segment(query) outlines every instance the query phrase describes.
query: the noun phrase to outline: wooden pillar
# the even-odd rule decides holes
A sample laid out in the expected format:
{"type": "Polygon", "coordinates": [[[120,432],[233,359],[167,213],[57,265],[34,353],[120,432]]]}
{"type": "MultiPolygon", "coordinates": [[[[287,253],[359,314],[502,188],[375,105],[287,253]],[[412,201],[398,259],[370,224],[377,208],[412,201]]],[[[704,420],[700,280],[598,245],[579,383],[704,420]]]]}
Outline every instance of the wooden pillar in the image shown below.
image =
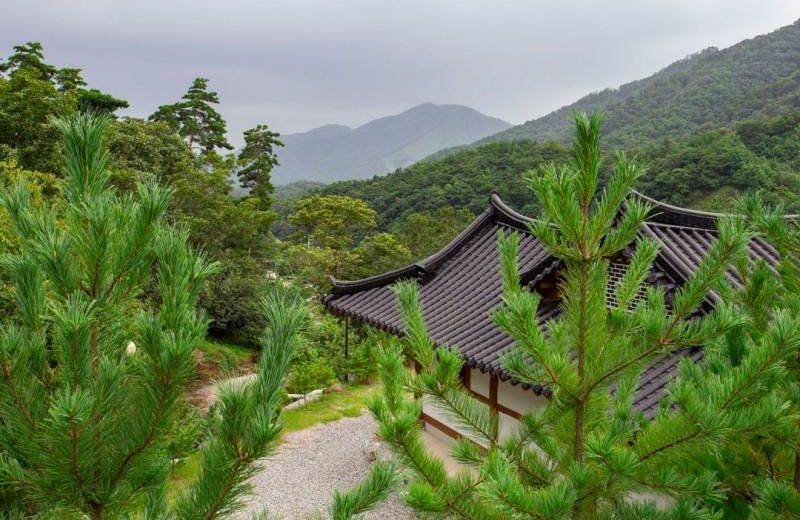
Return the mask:
{"type": "Polygon", "coordinates": [[[344,355],[345,359],[349,359],[349,317],[345,315],[344,330],[344,355]]]}
{"type": "Polygon", "coordinates": [[[498,378],[496,375],[492,375],[490,379],[489,405],[492,409],[497,410],[498,408],[498,378]]]}
{"type": "Polygon", "coordinates": [[[471,390],[471,371],[470,367],[465,364],[462,367],[460,376],[461,382],[465,389],[469,391],[471,390]]]}

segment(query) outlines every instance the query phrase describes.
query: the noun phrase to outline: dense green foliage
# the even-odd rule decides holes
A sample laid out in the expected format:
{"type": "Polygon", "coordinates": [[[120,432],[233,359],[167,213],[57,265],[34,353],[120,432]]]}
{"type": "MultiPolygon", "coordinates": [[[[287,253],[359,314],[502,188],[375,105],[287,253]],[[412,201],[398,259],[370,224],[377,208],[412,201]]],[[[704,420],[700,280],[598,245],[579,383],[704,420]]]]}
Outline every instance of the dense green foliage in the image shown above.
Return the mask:
{"type": "MultiPolygon", "coordinates": [[[[227,147],[224,122],[213,107],[219,100],[216,93],[207,90],[207,80],[197,80],[181,101],[161,108],[155,121],[126,118],[111,121],[107,137],[112,185],[124,193],[134,192],[137,182],[150,178],[173,190],[166,218],[187,227],[191,244],[205,251],[222,265],[202,294],[201,304],[211,319],[211,333],[256,345],[264,323],[258,308],[261,291],[268,282],[265,273],[273,247],[269,228],[275,217],[271,210],[269,174],[275,160],[271,147],[276,137],[261,126],[249,131],[251,146],[241,158],[241,168],[234,157],[221,157],[215,150],[227,147]],[[256,193],[244,198],[231,198],[233,171],[244,171],[256,193]],[[203,153],[193,153],[192,146],[203,153]]],[[[78,69],[59,69],[45,62],[41,45],[31,43],[14,48],[13,54],[0,66],[0,159],[4,165],[4,175],[15,169],[42,179],[54,176],[56,182],[61,170],[58,134],[49,119],[57,115],[69,115],[86,108],[101,112],[110,112],[127,104],[87,86],[78,69]]],[[[58,199],[58,189],[49,194],[58,199]]],[[[0,290],[1,303],[7,292],[0,290]]]]}
{"type": "Polygon", "coordinates": [[[479,214],[487,207],[489,194],[495,189],[514,207],[525,212],[534,213],[536,208],[526,195],[525,184],[521,177],[522,173],[551,161],[560,162],[568,156],[566,150],[558,144],[521,142],[492,143],[477,149],[469,150],[435,161],[425,161],[383,177],[376,177],[370,180],[337,182],[324,188],[322,192],[326,194],[341,194],[361,199],[367,202],[379,214],[379,227],[389,229],[411,213],[437,210],[444,207],[466,208],[474,214],[479,214]]]}
{"type": "Polygon", "coordinates": [[[638,189],[655,198],[675,204],[713,210],[730,210],[735,196],[749,191],[762,190],[768,202],[782,204],[792,212],[800,211],[800,112],[784,116],[750,120],[732,129],[709,130],[698,133],[679,143],[673,143],[667,140],[644,151],[644,155],[649,159],[649,173],[641,181],[638,189]]]}
{"type": "Polygon", "coordinates": [[[179,135],[165,123],[123,118],[112,126],[109,138],[109,145],[114,173],[113,182],[121,189],[126,190],[138,179],[152,175],[161,183],[175,189],[168,212],[168,217],[187,225],[191,242],[206,251],[221,264],[221,269],[211,280],[201,302],[211,319],[210,331],[256,345],[258,332],[264,327],[257,311],[259,290],[266,282],[264,275],[266,260],[271,248],[269,230],[274,214],[265,207],[263,201],[255,197],[233,198],[228,180],[234,161],[214,154],[195,156],[179,135]]]}
{"type": "Polygon", "coordinates": [[[445,206],[435,210],[409,214],[393,227],[393,231],[397,234],[400,241],[408,248],[413,259],[420,260],[438,251],[474,220],[475,216],[472,212],[464,208],[455,208],[451,206],[445,206]]]}
{"type": "MultiPolygon", "coordinates": [[[[410,245],[418,236],[405,229],[402,235],[376,231],[376,212],[359,199],[337,195],[316,195],[297,201],[295,211],[288,217],[293,230],[289,237],[291,242],[283,249],[287,264],[283,266],[283,271],[298,277],[318,292],[326,292],[330,284],[329,277],[340,279],[357,279],[387,271],[409,263],[414,259],[411,247],[415,247],[418,251],[427,250],[432,245],[437,248],[460,230],[461,221],[456,216],[434,227],[431,242],[410,245]]],[[[430,216],[420,215],[420,219],[430,219],[430,216]]]]}

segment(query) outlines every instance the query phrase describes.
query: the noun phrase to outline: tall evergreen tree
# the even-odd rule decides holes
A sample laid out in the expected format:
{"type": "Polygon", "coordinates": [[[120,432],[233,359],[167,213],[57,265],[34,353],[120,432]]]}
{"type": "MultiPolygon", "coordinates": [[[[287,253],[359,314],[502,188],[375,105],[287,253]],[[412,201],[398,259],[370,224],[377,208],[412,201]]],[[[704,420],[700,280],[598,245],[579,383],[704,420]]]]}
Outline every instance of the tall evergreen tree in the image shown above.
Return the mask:
{"type": "MultiPolygon", "coordinates": [[[[771,244],[778,251],[779,261],[774,269],[762,261],[754,263],[742,262],[736,267],[744,288],[726,295],[727,299],[738,302],[749,319],[725,338],[725,342],[709,358],[709,369],[716,371],[720,367],[743,367],[757,352],[782,362],[766,375],[780,383],[781,398],[790,400],[793,406],[786,414],[787,418],[797,417],[800,400],[798,389],[800,374],[798,345],[790,345],[790,349],[766,350],[761,346],[772,344],[777,331],[797,324],[788,320],[800,314],[800,231],[795,218],[786,218],[782,207],[767,207],[759,193],[740,198],[736,211],[747,216],[753,232],[771,244]]],[[[798,422],[789,420],[778,424],[767,432],[760,431],[737,438],[719,448],[717,457],[704,457],[699,461],[725,476],[725,485],[730,489],[731,509],[745,510],[747,505],[752,503],[752,517],[761,520],[800,519],[800,448],[798,422]]]]}
{"type": "Polygon", "coordinates": [[[516,433],[501,438],[497,412],[465,391],[458,379],[463,363],[456,350],[436,347],[428,335],[414,282],[400,283],[396,290],[412,355],[421,368],[417,376],[407,373],[399,349],[386,349],[381,359],[384,394],[371,405],[382,435],[416,476],[407,499],[417,510],[474,519],[511,518],[717,518],[714,508],[724,495],[713,473],[693,462],[725,441],[791,423],[797,418],[789,412],[773,377],[786,355],[800,344],[800,321],[793,315],[783,315],[767,337],[737,366],[720,366],[713,374],[688,361],[683,366],[684,375],[667,394],[669,404],[651,421],[635,415],[631,404],[640,373],[661,356],[701,344],[716,352],[725,335],[746,321],[734,306],[718,302],[713,312],[698,317],[696,311],[713,290],[722,290],[728,265],[743,258],[750,237],[739,218],[724,218],[719,221],[718,238],[692,277],[676,291],[669,305],[663,289],[645,283],[659,248],[650,238],[637,236],[639,227],[651,208],[626,196],[642,170],[619,154],[615,174],[598,194],[600,117],[577,116],[573,165],[550,166],[528,180],[543,211],[541,220],[531,225],[531,231],[564,265],[561,275],[561,315],[542,328],[536,317],[540,297],[521,283],[517,262],[519,237],[499,237],[504,305],[494,313],[494,322],[515,340],[516,346],[501,362],[519,383],[549,387],[552,396],[546,405],[522,415],[516,433]],[[448,476],[442,461],[427,451],[417,426],[422,401],[408,399],[407,391],[444,412],[464,435],[453,448],[452,456],[475,469],[448,476]],[[635,249],[622,282],[612,284],[608,275],[609,261],[631,244],[635,249]],[[659,496],[670,504],[659,508],[651,497],[659,496]]]}
{"type": "Polygon", "coordinates": [[[244,137],[245,145],[238,155],[239,167],[237,174],[241,187],[250,189],[250,194],[258,198],[263,209],[269,208],[271,196],[274,188],[270,180],[270,171],[279,164],[275,148],[284,144],[279,140],[280,134],[271,131],[267,125],[259,125],[254,128],[244,131],[244,137]]]}
{"type": "Polygon", "coordinates": [[[57,83],[58,83],[60,92],[64,93],[78,89],[87,85],[87,84],[81,74],[81,69],[75,68],[62,68],[56,72],[55,77],[57,83]]]}
{"type": "Polygon", "coordinates": [[[81,512],[93,519],[124,517],[140,513],[149,518],[219,518],[234,510],[258,459],[274,446],[280,430],[279,418],[283,379],[306,316],[300,302],[278,298],[265,306],[268,328],[262,343],[263,352],[255,382],[247,387],[225,387],[221,391],[219,417],[204,445],[201,475],[168,513],[165,493],[169,466],[165,435],[172,421],[174,406],[194,371],[194,350],[205,335],[206,321],[195,309],[201,288],[214,267],[187,246],[186,233],[162,223],[170,192],[151,182],[139,183],[135,196],[119,196],[109,189],[103,135],[108,119],[81,115],[55,123],[64,135],[66,209],[62,218],[54,209],[35,211],[25,184],[0,192],[0,202],[10,215],[23,245],[19,253],[6,261],[16,283],[19,321],[5,324],[0,336],[0,399],[3,420],[0,426],[0,482],[20,495],[20,503],[42,511],[81,512]],[[155,293],[143,300],[142,289],[155,272],[155,293]]]}
{"type": "Polygon", "coordinates": [[[80,88],[75,91],[77,98],[77,110],[83,112],[89,112],[102,113],[112,115],[116,111],[123,108],[127,108],[129,105],[127,101],[116,97],[93,88],[89,89],[80,88]]]}
{"type": "Polygon", "coordinates": [[[58,71],[55,67],[44,62],[43,46],[38,42],[29,42],[21,45],[13,46],[14,53],[4,62],[0,63],[0,72],[10,75],[19,70],[25,70],[33,72],[37,75],[39,79],[50,81],[57,75],[58,71]]]}
{"type": "Polygon", "coordinates": [[[163,121],[171,125],[181,136],[185,138],[192,149],[196,147],[207,155],[213,152],[218,148],[233,149],[226,137],[226,123],[222,117],[212,106],[219,103],[218,93],[208,90],[208,78],[196,78],[180,102],[170,105],[162,105],[150,116],[150,120],[163,121]]]}

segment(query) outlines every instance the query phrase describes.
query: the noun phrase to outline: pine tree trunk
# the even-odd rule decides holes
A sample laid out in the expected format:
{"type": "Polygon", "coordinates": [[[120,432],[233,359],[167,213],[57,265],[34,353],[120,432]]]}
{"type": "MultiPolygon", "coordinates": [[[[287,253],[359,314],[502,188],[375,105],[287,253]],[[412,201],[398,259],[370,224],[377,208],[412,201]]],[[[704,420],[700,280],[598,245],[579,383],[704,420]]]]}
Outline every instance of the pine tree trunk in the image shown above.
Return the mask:
{"type": "Polygon", "coordinates": [[[583,462],[584,429],[584,417],[585,405],[582,403],[578,403],[575,413],[575,425],[574,448],[574,460],[578,462],[583,462]]]}
{"type": "MultiPolygon", "coordinates": [[[[586,261],[583,261],[580,266],[580,299],[579,303],[580,307],[577,353],[578,374],[581,393],[583,392],[585,372],[586,340],[587,319],[586,310],[588,298],[588,265],[586,261]]],[[[576,462],[583,462],[584,427],[585,401],[583,395],[579,393],[575,413],[575,420],[574,451],[573,455],[576,462]]]]}
{"type": "Polygon", "coordinates": [[[90,516],[91,520],[103,520],[103,509],[102,505],[94,503],[90,503],[90,516]]]}
{"type": "Polygon", "coordinates": [[[795,467],[794,482],[794,486],[795,490],[800,491],[800,451],[797,451],[795,457],[795,467]]]}

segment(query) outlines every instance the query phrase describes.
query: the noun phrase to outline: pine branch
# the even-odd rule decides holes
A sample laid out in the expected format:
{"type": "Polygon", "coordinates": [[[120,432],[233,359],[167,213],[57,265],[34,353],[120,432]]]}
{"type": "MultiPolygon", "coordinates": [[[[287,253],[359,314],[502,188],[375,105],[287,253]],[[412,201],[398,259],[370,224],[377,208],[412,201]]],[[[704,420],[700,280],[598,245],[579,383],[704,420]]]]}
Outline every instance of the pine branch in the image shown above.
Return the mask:
{"type": "Polygon", "coordinates": [[[338,491],[334,492],[334,499],[330,511],[330,515],[333,520],[347,520],[373,509],[381,503],[398,483],[397,468],[392,464],[377,460],[373,465],[368,476],[356,487],[345,493],[338,491]]]}
{"type": "Polygon", "coordinates": [[[291,358],[299,341],[299,336],[306,323],[307,316],[303,304],[292,295],[276,292],[272,293],[263,306],[268,325],[267,331],[262,341],[262,355],[256,380],[246,386],[225,385],[221,390],[219,398],[221,420],[201,451],[203,459],[199,478],[178,500],[175,510],[176,517],[186,519],[213,519],[227,516],[239,507],[243,496],[249,489],[247,481],[257,469],[257,461],[273,449],[281,431],[280,416],[281,392],[291,358]]]}

